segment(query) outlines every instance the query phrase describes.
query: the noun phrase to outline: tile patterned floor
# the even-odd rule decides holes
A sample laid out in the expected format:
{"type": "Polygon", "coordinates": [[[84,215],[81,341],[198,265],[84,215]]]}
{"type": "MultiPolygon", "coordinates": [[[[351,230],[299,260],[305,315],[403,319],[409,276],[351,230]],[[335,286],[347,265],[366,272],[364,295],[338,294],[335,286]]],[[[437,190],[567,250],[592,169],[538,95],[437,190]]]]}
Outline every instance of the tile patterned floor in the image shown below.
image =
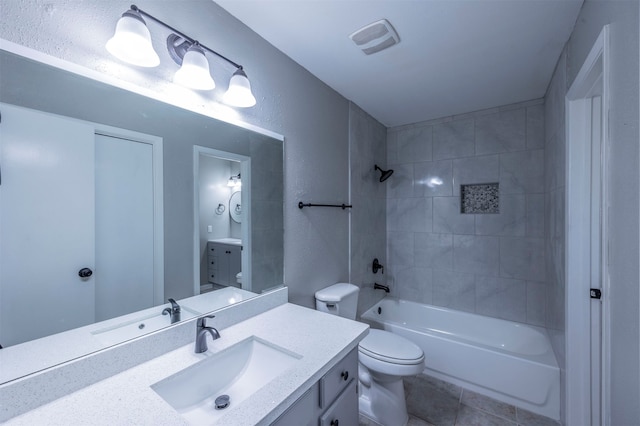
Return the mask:
{"type": "MultiPolygon", "coordinates": [[[[553,420],[487,397],[426,375],[404,378],[407,407],[410,417],[408,426],[560,426],[560,423],[553,420]]],[[[359,426],[378,426],[361,416],[359,426]]],[[[397,425],[380,425],[384,426],[399,426],[397,425]]]]}

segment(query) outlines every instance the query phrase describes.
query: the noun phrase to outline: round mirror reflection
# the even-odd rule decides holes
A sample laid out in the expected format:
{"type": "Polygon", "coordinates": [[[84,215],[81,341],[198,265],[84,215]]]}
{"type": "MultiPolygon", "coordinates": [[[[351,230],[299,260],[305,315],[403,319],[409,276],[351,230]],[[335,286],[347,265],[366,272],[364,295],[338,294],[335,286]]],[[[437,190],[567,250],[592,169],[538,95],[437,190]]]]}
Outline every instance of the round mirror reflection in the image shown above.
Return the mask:
{"type": "Polygon", "coordinates": [[[232,194],[229,201],[229,212],[231,219],[237,223],[241,223],[242,214],[241,197],[241,191],[237,191],[232,194]]]}

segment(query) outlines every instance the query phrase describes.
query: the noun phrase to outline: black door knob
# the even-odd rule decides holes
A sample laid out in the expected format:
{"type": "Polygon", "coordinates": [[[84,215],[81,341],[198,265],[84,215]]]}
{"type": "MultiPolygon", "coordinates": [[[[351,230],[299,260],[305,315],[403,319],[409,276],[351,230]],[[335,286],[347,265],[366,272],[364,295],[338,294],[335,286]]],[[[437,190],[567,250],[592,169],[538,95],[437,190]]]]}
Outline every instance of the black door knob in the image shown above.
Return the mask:
{"type": "Polygon", "coordinates": [[[83,278],[87,278],[91,276],[93,273],[93,271],[89,268],[82,268],[78,273],[79,277],[83,278]]]}

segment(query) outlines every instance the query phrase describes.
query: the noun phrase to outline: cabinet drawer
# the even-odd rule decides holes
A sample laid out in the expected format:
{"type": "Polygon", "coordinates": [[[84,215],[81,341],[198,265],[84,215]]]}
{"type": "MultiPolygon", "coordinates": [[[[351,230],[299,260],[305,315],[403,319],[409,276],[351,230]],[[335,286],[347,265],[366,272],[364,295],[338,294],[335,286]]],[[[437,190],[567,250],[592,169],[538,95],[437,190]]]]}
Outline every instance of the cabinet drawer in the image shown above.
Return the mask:
{"type": "Polygon", "coordinates": [[[208,273],[208,282],[214,283],[217,275],[215,271],[211,271],[211,269],[208,273]]]}
{"type": "Polygon", "coordinates": [[[327,373],[320,380],[320,407],[324,408],[329,405],[344,388],[350,383],[351,379],[357,379],[358,369],[358,350],[356,346],[352,351],[327,373]]]}
{"type": "Polygon", "coordinates": [[[346,426],[357,425],[359,424],[358,407],[358,398],[356,384],[358,379],[350,379],[349,384],[343,391],[338,398],[325,412],[320,418],[320,426],[346,426]]]}
{"type": "Polygon", "coordinates": [[[217,249],[217,247],[213,244],[209,243],[207,246],[207,251],[209,255],[216,254],[222,250],[217,249]]]}
{"type": "Polygon", "coordinates": [[[217,268],[218,260],[217,256],[209,256],[207,260],[209,269],[213,269],[217,268]]]}

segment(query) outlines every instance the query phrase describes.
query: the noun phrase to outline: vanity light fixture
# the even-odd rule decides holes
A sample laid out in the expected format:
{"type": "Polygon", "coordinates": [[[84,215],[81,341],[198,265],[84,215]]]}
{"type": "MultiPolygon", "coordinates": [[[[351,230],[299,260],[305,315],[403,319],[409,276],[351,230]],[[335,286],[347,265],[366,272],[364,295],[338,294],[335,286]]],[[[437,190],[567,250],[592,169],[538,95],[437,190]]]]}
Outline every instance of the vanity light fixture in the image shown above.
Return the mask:
{"type": "Polygon", "coordinates": [[[250,82],[242,66],[197,41],[142,10],[135,5],[131,5],[130,10],[126,11],[118,21],[114,35],[107,43],[106,47],[109,52],[120,60],[137,66],[148,67],[154,67],[160,64],[159,57],[153,47],[149,30],[143,17],[150,19],[172,31],[168,37],[166,45],[170,56],[181,67],[174,76],[174,82],[195,90],[211,90],[215,88],[215,83],[210,74],[209,63],[204,52],[210,52],[237,68],[230,80],[229,87],[223,98],[225,103],[238,107],[250,107],[256,105],[256,100],[251,91],[250,82]]]}
{"type": "Polygon", "coordinates": [[[150,33],[138,9],[133,7],[130,10],[126,11],[119,20],[117,24],[114,36],[107,42],[106,48],[111,54],[125,62],[142,67],[154,67],[160,65],[160,60],[152,45],[150,33]]]}
{"type": "Polygon", "coordinates": [[[237,175],[231,176],[228,181],[227,184],[228,187],[241,187],[242,183],[241,180],[241,175],[240,173],[237,175]]]}
{"type": "Polygon", "coordinates": [[[196,42],[189,47],[182,60],[181,68],[175,73],[173,81],[186,87],[197,90],[211,90],[215,88],[215,83],[210,75],[209,64],[205,56],[204,51],[196,42]]]}

